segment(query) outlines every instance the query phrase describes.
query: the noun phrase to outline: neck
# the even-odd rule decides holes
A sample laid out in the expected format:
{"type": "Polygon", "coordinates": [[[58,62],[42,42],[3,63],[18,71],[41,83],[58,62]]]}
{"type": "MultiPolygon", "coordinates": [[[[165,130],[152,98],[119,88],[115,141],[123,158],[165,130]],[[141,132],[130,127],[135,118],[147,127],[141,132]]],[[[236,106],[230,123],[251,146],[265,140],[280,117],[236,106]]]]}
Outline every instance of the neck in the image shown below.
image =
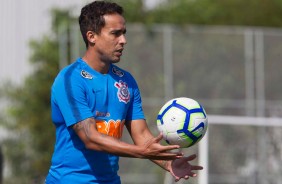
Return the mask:
{"type": "Polygon", "coordinates": [[[100,73],[104,74],[108,73],[108,72],[110,65],[108,62],[105,62],[100,59],[100,58],[94,56],[96,55],[90,54],[90,53],[86,51],[85,55],[82,58],[82,60],[86,62],[91,68],[100,73]]]}

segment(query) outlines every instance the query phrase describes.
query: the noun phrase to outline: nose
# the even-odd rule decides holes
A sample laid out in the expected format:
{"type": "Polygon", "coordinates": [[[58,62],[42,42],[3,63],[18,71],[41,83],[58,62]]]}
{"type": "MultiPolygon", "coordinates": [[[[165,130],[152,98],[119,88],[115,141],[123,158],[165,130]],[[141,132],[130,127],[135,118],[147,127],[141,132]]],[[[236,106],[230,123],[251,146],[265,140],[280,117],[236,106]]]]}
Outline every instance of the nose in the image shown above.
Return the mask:
{"type": "Polygon", "coordinates": [[[126,38],[124,34],[123,33],[120,37],[120,42],[123,46],[124,45],[127,43],[126,38]]]}

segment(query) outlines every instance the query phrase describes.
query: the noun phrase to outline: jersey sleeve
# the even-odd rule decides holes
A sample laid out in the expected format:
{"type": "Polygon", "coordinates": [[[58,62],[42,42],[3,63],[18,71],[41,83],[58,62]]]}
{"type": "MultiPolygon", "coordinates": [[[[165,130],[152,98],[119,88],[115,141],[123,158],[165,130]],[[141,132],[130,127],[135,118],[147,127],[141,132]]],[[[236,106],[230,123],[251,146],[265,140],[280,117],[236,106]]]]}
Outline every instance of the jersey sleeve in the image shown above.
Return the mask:
{"type": "Polygon", "coordinates": [[[70,126],[89,117],[93,117],[93,114],[88,104],[87,97],[87,89],[85,84],[81,76],[73,71],[72,73],[70,68],[69,70],[56,79],[53,85],[51,98],[53,105],[57,107],[52,109],[59,111],[67,126],[70,126]]]}
{"type": "Polygon", "coordinates": [[[127,113],[126,120],[132,120],[141,119],[145,119],[145,118],[142,106],[142,101],[140,91],[136,82],[132,76],[132,96],[130,105],[127,113]]]}

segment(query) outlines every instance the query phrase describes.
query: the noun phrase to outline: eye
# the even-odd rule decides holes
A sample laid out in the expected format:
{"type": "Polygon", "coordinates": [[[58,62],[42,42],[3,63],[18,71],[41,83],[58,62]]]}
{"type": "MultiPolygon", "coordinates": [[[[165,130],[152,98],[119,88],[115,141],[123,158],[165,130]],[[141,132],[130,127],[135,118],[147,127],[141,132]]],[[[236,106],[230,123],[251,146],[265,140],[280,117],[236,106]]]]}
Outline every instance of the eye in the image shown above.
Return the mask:
{"type": "Polygon", "coordinates": [[[126,34],[126,30],[115,30],[117,31],[113,31],[110,33],[117,37],[121,36],[122,35],[126,34]]]}

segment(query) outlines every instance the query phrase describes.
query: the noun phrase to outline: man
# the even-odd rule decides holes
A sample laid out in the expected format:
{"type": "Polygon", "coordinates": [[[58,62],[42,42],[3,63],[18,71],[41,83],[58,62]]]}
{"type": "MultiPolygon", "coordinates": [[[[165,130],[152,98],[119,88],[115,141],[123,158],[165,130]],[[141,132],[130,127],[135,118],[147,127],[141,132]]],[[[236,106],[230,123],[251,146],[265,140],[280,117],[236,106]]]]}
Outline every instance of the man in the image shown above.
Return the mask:
{"type": "Polygon", "coordinates": [[[52,119],[56,129],[56,142],[51,165],[46,181],[47,184],[93,184],[97,183],[114,184],[120,184],[120,179],[117,173],[119,168],[118,163],[119,156],[138,158],[149,159],[169,172],[174,176],[176,181],[182,178],[186,179],[197,175],[192,171],[202,169],[202,167],[189,165],[188,161],[192,160],[197,156],[184,157],[181,152],[169,152],[180,147],[176,145],[164,146],[158,143],[162,138],[161,134],[154,138],[148,127],[143,113],[140,93],[137,84],[132,76],[128,72],[121,69],[113,64],[119,62],[126,42],[125,36],[126,30],[125,21],[122,15],[123,11],[122,7],[114,3],[99,1],[95,1],[82,8],[79,20],[81,32],[87,48],[85,55],[77,60],[72,64],[63,69],[56,78],[52,87],[51,94],[52,119]],[[125,143],[120,140],[125,125],[133,140],[134,144],[125,143]]]}

